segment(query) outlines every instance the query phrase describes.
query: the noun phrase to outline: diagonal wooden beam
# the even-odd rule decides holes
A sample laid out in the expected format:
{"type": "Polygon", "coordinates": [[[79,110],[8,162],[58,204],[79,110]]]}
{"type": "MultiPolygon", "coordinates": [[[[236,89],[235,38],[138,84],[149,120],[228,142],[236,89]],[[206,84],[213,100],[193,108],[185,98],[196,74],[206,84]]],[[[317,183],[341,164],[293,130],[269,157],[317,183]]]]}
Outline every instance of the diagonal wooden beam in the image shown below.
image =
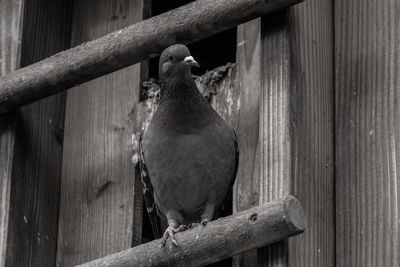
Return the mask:
{"type": "Polygon", "coordinates": [[[4,113],[14,108],[37,100],[125,67],[141,61],[149,57],[155,56],[168,46],[175,43],[190,43],[202,39],[260,16],[283,8],[301,1],[302,0],[198,0],[189,4],[127,27],[60,53],[34,64],[4,76],[0,80],[0,113],[4,113]]]}
{"type": "Polygon", "coordinates": [[[227,217],[211,222],[205,227],[201,226],[176,234],[179,247],[171,247],[169,242],[165,248],[160,248],[160,240],[156,240],[94,261],[80,265],[80,267],[124,267],[133,266],[137,267],[144,266],[201,266],[219,261],[245,251],[270,244],[275,242],[303,232],[305,228],[305,219],[303,210],[298,200],[294,197],[289,195],[282,199],[249,209],[231,216],[227,217]]]}

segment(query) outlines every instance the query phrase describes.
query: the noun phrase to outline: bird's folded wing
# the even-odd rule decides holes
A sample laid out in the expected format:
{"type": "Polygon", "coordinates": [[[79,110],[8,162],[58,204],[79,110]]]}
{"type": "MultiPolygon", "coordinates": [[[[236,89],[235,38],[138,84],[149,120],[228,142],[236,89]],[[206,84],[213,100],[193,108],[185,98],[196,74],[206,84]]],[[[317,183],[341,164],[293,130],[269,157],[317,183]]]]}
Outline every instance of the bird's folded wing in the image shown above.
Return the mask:
{"type": "Polygon", "coordinates": [[[153,187],[151,183],[149,175],[145,161],[142,143],[142,134],[139,141],[139,164],[141,176],[141,180],[143,185],[143,194],[146,206],[147,211],[149,216],[153,232],[155,238],[161,238],[159,223],[157,213],[157,209],[155,205],[154,198],[154,192],[153,187]]]}

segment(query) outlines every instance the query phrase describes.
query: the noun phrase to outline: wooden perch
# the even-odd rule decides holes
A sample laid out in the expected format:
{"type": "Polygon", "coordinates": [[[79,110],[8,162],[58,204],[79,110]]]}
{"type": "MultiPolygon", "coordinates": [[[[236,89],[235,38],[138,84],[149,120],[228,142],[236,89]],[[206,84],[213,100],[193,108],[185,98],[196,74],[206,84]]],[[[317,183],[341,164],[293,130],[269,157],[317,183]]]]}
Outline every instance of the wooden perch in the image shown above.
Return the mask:
{"type": "Polygon", "coordinates": [[[248,250],[264,246],[303,232],[305,228],[305,220],[302,208],[298,200],[294,197],[290,195],[282,199],[272,202],[211,222],[205,227],[201,226],[176,234],[176,239],[180,247],[168,246],[160,248],[160,240],[156,240],[91,262],[80,265],[80,267],[124,267],[133,266],[137,267],[142,266],[201,266],[219,261],[248,250]]]}
{"type": "Polygon", "coordinates": [[[133,64],[150,57],[155,56],[168,46],[175,43],[190,43],[207,37],[259,16],[284,8],[302,0],[198,0],[176,9],[135,24],[97,39],[68,50],[59,53],[34,64],[8,74],[0,78],[0,113],[4,113],[14,108],[40,99],[133,64]]]}

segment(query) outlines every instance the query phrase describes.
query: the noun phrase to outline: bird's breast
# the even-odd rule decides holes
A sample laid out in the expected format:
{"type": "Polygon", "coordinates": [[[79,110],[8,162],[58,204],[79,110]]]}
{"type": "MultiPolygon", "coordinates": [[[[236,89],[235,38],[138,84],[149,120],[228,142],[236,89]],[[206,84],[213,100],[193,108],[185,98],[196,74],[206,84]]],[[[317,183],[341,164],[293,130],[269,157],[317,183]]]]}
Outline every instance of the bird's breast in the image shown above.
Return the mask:
{"type": "Polygon", "coordinates": [[[157,134],[157,138],[152,137],[150,132],[149,138],[144,140],[144,153],[151,182],[153,186],[156,203],[164,214],[170,208],[189,213],[195,210],[199,210],[207,201],[223,199],[228,191],[231,180],[234,174],[235,158],[235,153],[234,141],[232,137],[229,133],[230,129],[223,125],[213,124],[199,131],[189,134],[179,134],[161,133],[157,134]]]}

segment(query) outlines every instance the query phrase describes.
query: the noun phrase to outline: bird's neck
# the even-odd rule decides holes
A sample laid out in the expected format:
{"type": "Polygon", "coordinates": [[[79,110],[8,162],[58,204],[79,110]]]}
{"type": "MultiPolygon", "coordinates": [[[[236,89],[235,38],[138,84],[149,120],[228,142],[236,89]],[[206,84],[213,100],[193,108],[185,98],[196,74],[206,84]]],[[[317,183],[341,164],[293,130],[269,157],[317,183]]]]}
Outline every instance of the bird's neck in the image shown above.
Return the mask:
{"type": "Polygon", "coordinates": [[[166,105],[178,107],[183,106],[195,106],[203,103],[204,100],[197,87],[193,79],[190,74],[183,77],[173,78],[166,79],[161,82],[161,90],[160,105],[166,105]]]}
{"type": "Polygon", "coordinates": [[[175,79],[177,80],[170,79],[161,83],[161,93],[160,102],[156,113],[153,118],[154,121],[160,121],[163,128],[172,130],[176,132],[185,133],[191,132],[194,129],[202,128],[205,124],[209,123],[209,118],[208,113],[213,113],[206,99],[201,95],[191,76],[185,79],[175,79]]]}

